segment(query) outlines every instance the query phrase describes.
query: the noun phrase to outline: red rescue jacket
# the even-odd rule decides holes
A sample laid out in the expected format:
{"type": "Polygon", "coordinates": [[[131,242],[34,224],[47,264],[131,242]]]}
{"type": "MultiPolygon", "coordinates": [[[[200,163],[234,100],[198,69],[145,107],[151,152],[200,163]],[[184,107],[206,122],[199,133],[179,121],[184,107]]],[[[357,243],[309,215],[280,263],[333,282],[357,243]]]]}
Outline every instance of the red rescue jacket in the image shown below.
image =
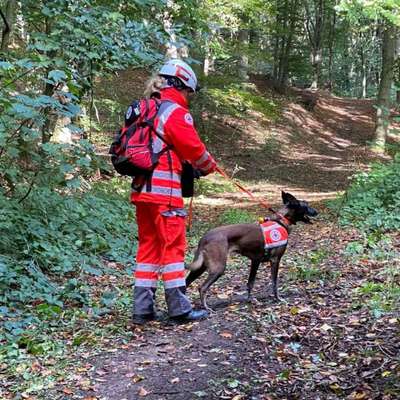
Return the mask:
{"type": "Polygon", "coordinates": [[[183,208],[183,201],[181,189],[181,183],[182,161],[187,160],[197,169],[201,170],[204,176],[214,171],[216,167],[216,163],[200,139],[193,123],[193,119],[188,109],[187,101],[181,93],[174,88],[166,88],[161,91],[161,99],[162,103],[157,117],[154,122],[155,130],[162,136],[166,143],[153,133],[153,150],[158,151],[164,148],[167,143],[172,146],[172,150],[168,151],[161,156],[151,178],[139,193],[132,189],[131,198],[132,203],[142,202],[169,205],[175,208],[183,208]]]}

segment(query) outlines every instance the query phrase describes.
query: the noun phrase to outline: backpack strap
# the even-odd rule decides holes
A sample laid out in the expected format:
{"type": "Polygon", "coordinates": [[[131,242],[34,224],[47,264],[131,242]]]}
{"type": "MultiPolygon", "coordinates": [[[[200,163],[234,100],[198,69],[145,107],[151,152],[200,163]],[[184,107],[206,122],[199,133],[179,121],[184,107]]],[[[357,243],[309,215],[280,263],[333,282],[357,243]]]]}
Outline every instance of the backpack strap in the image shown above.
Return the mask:
{"type": "MultiPolygon", "coordinates": [[[[156,112],[152,117],[148,119],[146,114],[143,122],[146,126],[150,127],[153,132],[166,144],[166,147],[157,154],[161,155],[167,151],[173,148],[173,146],[167,142],[164,138],[157,130],[154,125],[154,123],[155,119],[159,116],[159,112],[162,104],[165,103],[173,103],[172,101],[166,100],[152,99],[155,101],[156,107],[156,112]]],[[[148,110],[149,108],[148,103],[149,99],[146,99],[146,106],[148,110]]]]}

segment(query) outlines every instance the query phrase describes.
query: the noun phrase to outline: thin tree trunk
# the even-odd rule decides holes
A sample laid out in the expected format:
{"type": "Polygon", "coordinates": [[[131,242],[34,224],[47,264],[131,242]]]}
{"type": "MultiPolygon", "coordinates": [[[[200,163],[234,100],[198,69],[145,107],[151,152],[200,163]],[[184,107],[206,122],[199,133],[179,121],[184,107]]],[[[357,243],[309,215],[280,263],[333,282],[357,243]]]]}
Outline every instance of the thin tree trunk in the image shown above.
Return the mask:
{"type": "Polygon", "coordinates": [[[311,63],[313,72],[312,77],[312,81],[311,88],[316,89],[320,86],[320,81],[322,58],[322,39],[324,20],[324,11],[325,5],[324,0],[314,0],[314,18],[312,15],[307,1],[304,2],[306,12],[307,16],[305,23],[306,28],[311,46],[311,63]]]}
{"type": "Polygon", "coordinates": [[[333,69],[334,47],[335,40],[336,26],[336,12],[334,8],[332,11],[332,17],[329,32],[329,43],[328,64],[328,84],[327,86],[330,91],[332,90],[334,85],[333,78],[333,69]]]}
{"type": "Polygon", "coordinates": [[[278,0],[276,5],[277,9],[276,11],[275,30],[275,34],[273,52],[273,79],[277,81],[278,80],[279,72],[279,52],[281,36],[280,37],[281,25],[281,17],[279,7],[279,0],[278,0]]]}
{"type": "Polygon", "coordinates": [[[292,45],[296,23],[297,17],[297,13],[298,0],[294,0],[288,4],[290,4],[290,18],[288,30],[286,37],[284,49],[282,56],[281,55],[282,59],[280,71],[280,77],[279,81],[282,86],[285,86],[287,83],[289,72],[289,63],[290,53],[292,49],[292,45]]]}
{"type": "Polygon", "coordinates": [[[205,76],[208,76],[210,71],[213,70],[215,57],[212,53],[210,47],[210,43],[214,38],[218,38],[219,32],[216,28],[211,27],[210,32],[210,34],[206,43],[205,50],[205,55],[203,65],[203,72],[205,76]]]}
{"type": "Polygon", "coordinates": [[[249,61],[246,52],[249,42],[249,33],[248,29],[241,29],[239,32],[238,38],[240,46],[240,54],[241,52],[239,59],[239,74],[242,79],[247,80],[248,78],[248,71],[249,61]]]}
{"type": "Polygon", "coordinates": [[[1,42],[0,51],[5,52],[8,50],[11,34],[13,30],[15,18],[17,2],[14,0],[7,0],[4,14],[0,9],[1,13],[1,17],[4,23],[4,27],[2,33],[2,38],[1,42]]]}
{"type": "MultiPolygon", "coordinates": [[[[49,142],[53,134],[57,119],[57,117],[51,114],[51,108],[47,107],[43,112],[43,116],[45,120],[41,130],[42,138],[42,143],[46,143],[49,142]]],[[[51,97],[54,95],[56,89],[55,85],[49,82],[46,82],[44,90],[43,95],[51,97]]],[[[48,37],[51,33],[51,22],[49,18],[46,18],[45,23],[45,32],[48,37]]],[[[47,53],[48,57],[52,58],[56,56],[56,51],[52,50],[47,53]]],[[[50,72],[51,68],[46,69],[47,74],[50,72]]]]}
{"type": "Polygon", "coordinates": [[[385,30],[383,34],[382,53],[382,64],[381,77],[377,103],[377,116],[375,130],[375,136],[373,145],[373,149],[378,152],[384,152],[390,119],[390,109],[391,103],[390,99],[391,89],[393,81],[395,57],[397,40],[397,28],[391,24],[385,30]]]}
{"type": "Polygon", "coordinates": [[[367,63],[364,51],[364,49],[361,49],[360,55],[361,61],[362,87],[362,98],[366,98],[367,96],[367,67],[366,63],[367,63]]]}
{"type": "Polygon", "coordinates": [[[163,22],[164,30],[169,34],[169,40],[167,44],[166,57],[170,59],[178,58],[179,54],[178,53],[178,49],[176,45],[176,37],[175,33],[173,29],[173,24],[172,17],[169,11],[174,5],[174,0],[167,0],[165,10],[163,17],[163,22]]]}

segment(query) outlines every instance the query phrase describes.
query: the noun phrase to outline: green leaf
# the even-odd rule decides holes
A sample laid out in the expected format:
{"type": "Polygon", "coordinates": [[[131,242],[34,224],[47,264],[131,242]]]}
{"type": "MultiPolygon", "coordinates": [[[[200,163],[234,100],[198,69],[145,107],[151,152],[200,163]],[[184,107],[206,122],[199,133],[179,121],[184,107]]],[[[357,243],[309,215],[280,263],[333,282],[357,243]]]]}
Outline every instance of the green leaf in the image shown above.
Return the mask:
{"type": "Polygon", "coordinates": [[[33,118],[37,115],[36,111],[32,108],[20,103],[18,103],[13,105],[10,112],[16,116],[17,117],[24,119],[28,119],[33,118]]]}
{"type": "Polygon", "coordinates": [[[49,80],[54,82],[55,83],[61,82],[66,80],[67,78],[67,77],[64,71],[58,70],[53,70],[49,72],[48,77],[49,80]]]}
{"type": "Polygon", "coordinates": [[[14,66],[11,63],[3,61],[0,61],[0,69],[6,70],[10,70],[13,69],[14,66]]]}

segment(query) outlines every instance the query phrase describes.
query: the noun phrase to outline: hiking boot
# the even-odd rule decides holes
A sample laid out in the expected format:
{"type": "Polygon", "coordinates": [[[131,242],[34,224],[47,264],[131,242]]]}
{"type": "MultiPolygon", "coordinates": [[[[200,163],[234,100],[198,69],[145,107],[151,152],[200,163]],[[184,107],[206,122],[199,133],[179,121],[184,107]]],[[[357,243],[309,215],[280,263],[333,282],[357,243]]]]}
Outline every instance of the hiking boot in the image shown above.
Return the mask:
{"type": "Polygon", "coordinates": [[[132,323],[136,325],[143,325],[147,323],[156,319],[156,315],[153,313],[151,314],[147,314],[143,315],[135,314],[133,316],[132,323]]]}
{"type": "Polygon", "coordinates": [[[208,316],[208,312],[205,310],[193,310],[188,313],[182,315],[171,317],[171,320],[176,323],[188,323],[193,322],[204,319],[208,316]]]}

